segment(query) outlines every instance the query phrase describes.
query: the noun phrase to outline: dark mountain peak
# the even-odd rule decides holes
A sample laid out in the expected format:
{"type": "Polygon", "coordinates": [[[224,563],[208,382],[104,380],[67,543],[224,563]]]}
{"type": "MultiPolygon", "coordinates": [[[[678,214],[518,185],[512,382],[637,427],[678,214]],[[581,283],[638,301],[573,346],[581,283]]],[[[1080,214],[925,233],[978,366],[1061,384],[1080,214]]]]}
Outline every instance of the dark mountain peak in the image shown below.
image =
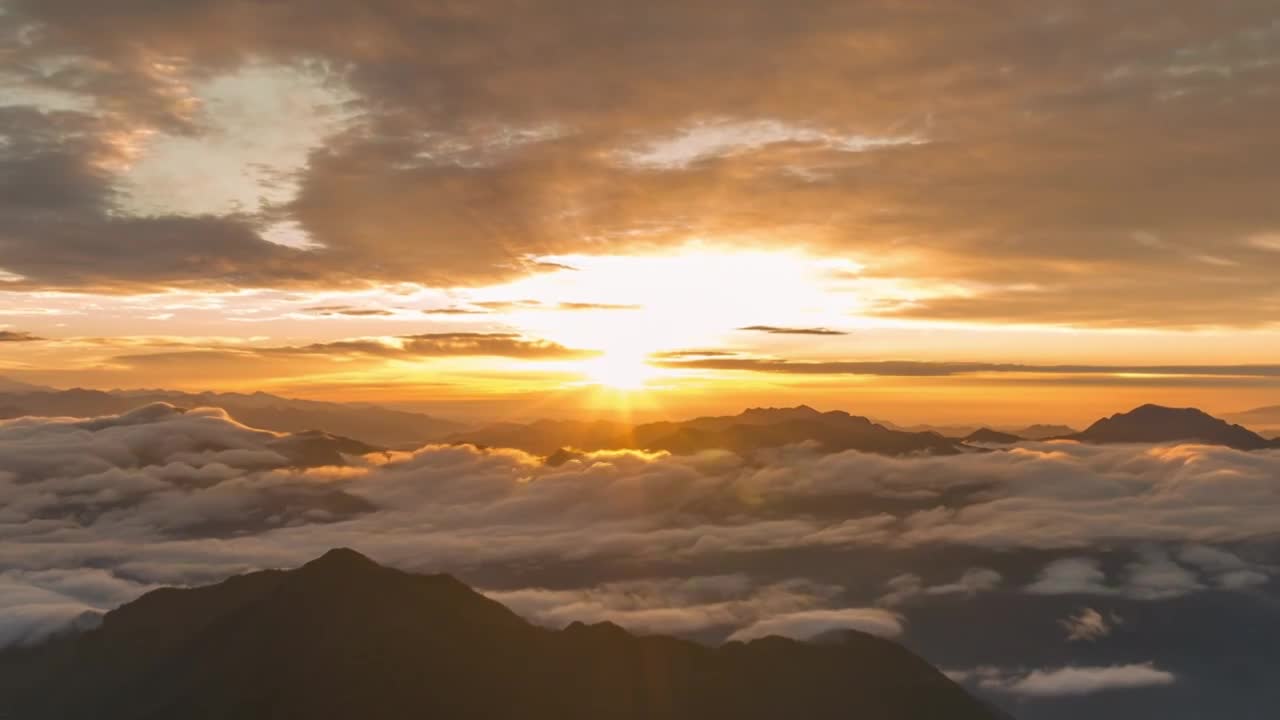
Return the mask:
{"type": "Polygon", "coordinates": [[[1068,437],[1084,442],[1097,443],[1152,443],[1184,441],[1226,446],[1244,450],[1262,449],[1274,446],[1272,442],[1239,425],[1234,425],[1195,408],[1174,408],[1152,404],[1144,404],[1128,412],[1116,414],[1099,420],[1084,431],[1068,437]]]}
{"type": "Polygon", "coordinates": [[[1127,413],[1118,413],[1111,417],[1118,417],[1127,415],[1140,418],[1189,417],[1199,417],[1213,419],[1209,414],[1197,408],[1190,407],[1182,408],[1177,408],[1150,403],[1146,403],[1135,408],[1127,413]]]}
{"type": "Polygon", "coordinates": [[[319,557],[305,564],[302,568],[309,568],[313,570],[322,570],[330,572],[357,572],[366,571],[373,568],[382,568],[376,562],[364,555],[350,548],[342,547],[330,549],[319,557]]]}
{"type": "Polygon", "coordinates": [[[1013,434],[998,431],[983,427],[963,438],[963,442],[997,444],[1012,444],[1023,441],[1023,438],[1013,434]]]}
{"type": "Polygon", "coordinates": [[[762,720],[779,717],[986,720],[1000,717],[920,658],[891,641],[849,635],[840,645],[818,646],[775,637],[713,648],[669,637],[638,637],[612,623],[574,624],[561,631],[541,629],[447,575],[421,576],[382,567],[352,549],[336,548],[296,570],[255,572],[202,588],[157,590],[109,614],[101,627],[51,640],[37,648],[0,652],[0,716],[42,720],[120,720],[145,717],[233,717],[243,720],[285,717],[356,717],[378,720],[411,716],[574,720],[600,717],[663,720],[727,717],[762,720]]]}

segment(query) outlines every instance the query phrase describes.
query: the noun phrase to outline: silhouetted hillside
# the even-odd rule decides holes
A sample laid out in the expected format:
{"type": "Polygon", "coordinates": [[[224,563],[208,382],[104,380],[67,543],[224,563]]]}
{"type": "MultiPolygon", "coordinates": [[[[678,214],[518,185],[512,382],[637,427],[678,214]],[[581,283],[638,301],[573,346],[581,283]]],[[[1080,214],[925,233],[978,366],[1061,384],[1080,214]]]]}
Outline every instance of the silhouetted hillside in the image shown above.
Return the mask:
{"type": "Polygon", "coordinates": [[[0,654],[0,716],[37,720],[189,718],[332,718],[374,720],[386,718],[624,718],[873,718],[877,720],[986,720],[1000,717],[918,657],[889,641],[850,631],[834,642],[807,644],[775,637],[712,648],[665,637],[636,637],[615,626],[574,624],[559,632],[538,628],[447,575],[413,575],[382,567],[351,550],[334,550],[297,570],[257,572],[196,590],[158,589],[106,616],[99,628],[38,647],[0,654]]]}
{"type": "Polygon", "coordinates": [[[1158,443],[1183,441],[1226,446],[1243,450],[1254,450],[1280,446],[1241,426],[1231,424],[1194,408],[1171,408],[1149,404],[1130,411],[1099,420],[1082,432],[1068,437],[1079,441],[1093,443],[1158,443]]]}

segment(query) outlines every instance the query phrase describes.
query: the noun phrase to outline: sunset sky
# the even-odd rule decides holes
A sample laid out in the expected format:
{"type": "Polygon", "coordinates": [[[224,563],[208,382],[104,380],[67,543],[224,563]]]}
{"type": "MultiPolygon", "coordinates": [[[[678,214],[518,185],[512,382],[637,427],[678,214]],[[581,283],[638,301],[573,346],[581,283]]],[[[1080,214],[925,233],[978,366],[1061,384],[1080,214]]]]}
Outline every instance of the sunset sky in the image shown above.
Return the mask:
{"type": "Polygon", "coordinates": [[[264,2],[253,0],[0,0],[0,376],[59,387],[266,391],[304,398],[369,401],[464,417],[674,416],[805,402],[903,422],[1082,422],[1150,400],[1231,412],[1280,402],[1280,15],[1273,1],[1003,2],[802,0],[794,3],[702,1],[264,2]]]}

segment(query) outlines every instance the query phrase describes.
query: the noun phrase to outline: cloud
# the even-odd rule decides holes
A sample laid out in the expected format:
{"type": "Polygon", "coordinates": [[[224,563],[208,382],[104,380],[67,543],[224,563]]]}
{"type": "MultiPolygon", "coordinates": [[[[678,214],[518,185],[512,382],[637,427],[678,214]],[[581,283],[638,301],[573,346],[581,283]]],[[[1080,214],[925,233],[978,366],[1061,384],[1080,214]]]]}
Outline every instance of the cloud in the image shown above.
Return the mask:
{"type": "Polygon", "coordinates": [[[486,356],[531,359],[551,359],[583,358],[597,355],[596,351],[569,348],[557,343],[513,333],[448,332],[386,337],[359,338],[297,346],[215,349],[126,355],[115,358],[116,362],[132,366],[169,365],[181,363],[206,367],[227,366],[234,368],[245,362],[277,361],[289,366],[295,359],[344,360],[354,357],[379,358],[479,357],[486,356]]]}
{"type": "Polygon", "coordinates": [[[1114,585],[1108,584],[1108,579],[1097,559],[1080,557],[1057,560],[1045,567],[1038,580],[1025,588],[1027,593],[1043,595],[1118,595],[1140,600],[1159,600],[1176,598],[1205,589],[1197,574],[1176,562],[1161,548],[1154,546],[1144,546],[1137,550],[1138,559],[1127,564],[1120,582],[1114,585]]]}
{"type": "Polygon", "coordinates": [[[799,580],[760,585],[744,574],[732,575],[650,579],[604,584],[596,587],[568,590],[529,588],[507,591],[490,591],[486,594],[535,622],[557,629],[575,621],[588,623],[611,622],[638,633],[685,635],[712,630],[735,629],[793,613],[818,609],[839,595],[840,589],[799,580]]]}
{"type": "Polygon", "coordinates": [[[43,339],[28,332],[18,331],[0,330],[0,343],[7,342],[32,342],[44,340],[43,339]]]}
{"type": "Polygon", "coordinates": [[[1071,443],[1027,443],[1008,451],[943,457],[888,457],[855,453],[822,454],[800,446],[745,457],[719,450],[684,456],[623,450],[582,453],[556,465],[517,450],[428,445],[411,452],[377,452],[327,436],[291,436],[249,428],[216,409],[180,410],[161,404],[119,416],[86,419],[30,418],[0,421],[0,564],[12,582],[49,589],[55,576],[34,573],[94,568],[132,584],[59,582],[49,606],[100,609],[154,584],[209,582],[248,569],[294,565],[335,546],[351,546],[405,569],[457,572],[550,625],[572,619],[610,619],[630,626],[752,636],[774,632],[798,635],[840,626],[893,629],[887,607],[910,610],[1023,588],[1026,596],[1087,595],[1156,603],[1192,593],[1231,592],[1270,580],[1271,567],[1244,559],[1274,536],[1280,452],[1247,453],[1209,446],[1088,446],[1071,443]],[[1043,568],[1024,586],[1022,579],[1029,558],[1042,558],[1043,568]],[[705,578],[696,585],[680,585],[676,577],[705,578]],[[939,573],[936,561],[958,569],[939,573]]]}
{"type": "Polygon", "coordinates": [[[341,316],[359,317],[374,316],[391,316],[396,313],[388,310],[375,308],[357,308],[348,306],[336,305],[319,306],[304,308],[302,312],[325,316],[332,316],[336,315],[341,316]]]}
{"type": "Polygon", "coordinates": [[[968,682],[976,681],[978,687],[1029,698],[1048,698],[1090,695],[1107,691],[1168,686],[1174,684],[1177,679],[1173,673],[1159,669],[1151,662],[1125,665],[1066,667],[1051,669],[1039,669],[1028,672],[1012,672],[989,668],[961,673],[952,673],[953,677],[968,682]]]}
{"type": "MultiPolygon", "coordinates": [[[[868,260],[867,276],[949,289],[944,296],[878,305],[876,312],[917,318],[1117,326],[1260,325],[1276,316],[1273,282],[1280,258],[1266,241],[1279,227],[1275,136],[1253,120],[1276,113],[1273,17],[1265,3],[1233,0],[1225,13],[1188,0],[1160,7],[1170,21],[1152,26],[1150,8],[1021,2],[998,14],[937,0],[908,8],[888,0],[855,3],[820,0],[795,11],[760,2],[739,8],[730,33],[718,9],[703,3],[554,3],[534,9],[493,0],[425,9],[408,0],[189,3],[14,0],[0,19],[0,33],[12,48],[0,186],[0,268],[22,277],[21,286],[150,291],[160,287],[345,286],[404,281],[451,287],[484,284],[537,271],[548,255],[639,253],[667,249],[701,238],[868,260]],[[209,85],[275,88],[284,78],[303,90],[333,87],[342,124],[317,135],[312,118],[289,116],[275,136],[313,141],[276,188],[246,167],[259,196],[199,218],[152,182],[148,216],[115,213],[132,166],[185,175],[174,142],[196,157],[214,157],[227,126],[206,122],[209,85]],[[281,226],[312,240],[308,250],[269,243],[281,226]],[[499,45],[502,56],[476,56],[471,48],[499,45]]],[[[262,142],[258,127],[234,138],[262,142]]]]}
{"type": "Polygon", "coordinates": [[[1124,623],[1118,615],[1105,616],[1100,612],[1092,608],[1084,608],[1076,614],[1060,620],[1059,624],[1067,631],[1067,638],[1069,642],[1085,641],[1090,642],[1110,636],[1116,627],[1124,623]]]}
{"type": "Polygon", "coordinates": [[[1105,595],[1115,593],[1114,589],[1106,585],[1106,576],[1100,568],[1101,564],[1098,560],[1090,558],[1065,558],[1051,563],[1042,570],[1039,578],[1025,589],[1027,593],[1043,595],[1088,594],[1097,595],[1105,595]]]}
{"type": "Polygon", "coordinates": [[[903,361],[802,361],[747,357],[705,357],[686,359],[677,356],[662,364],[672,367],[809,375],[814,374],[844,374],[901,377],[944,377],[981,374],[1085,376],[1119,375],[1124,374],[1176,378],[1195,376],[1234,378],[1280,378],[1280,365],[1203,365],[1181,366],[1119,365],[1035,365],[1011,363],[903,361]]]}
{"type": "Polygon", "coordinates": [[[847,333],[840,331],[824,328],[814,327],[810,328],[802,327],[784,327],[765,325],[754,325],[738,328],[738,330],[760,332],[769,334],[792,335],[802,335],[831,336],[846,335],[847,333]]]}
{"type": "Polygon", "coordinates": [[[762,620],[739,630],[728,637],[730,641],[748,641],[774,635],[803,640],[811,639],[829,632],[843,630],[856,630],[878,636],[893,638],[901,634],[903,630],[902,619],[893,613],[877,608],[850,608],[846,609],[804,611],[786,614],[762,620]]]}
{"type": "Polygon", "coordinates": [[[1003,578],[1001,574],[988,568],[970,568],[963,573],[957,581],[940,585],[926,586],[918,575],[910,573],[895,576],[886,583],[889,592],[880,599],[880,605],[896,606],[922,596],[952,596],[971,597],[994,590],[1002,584],[1003,578]]]}

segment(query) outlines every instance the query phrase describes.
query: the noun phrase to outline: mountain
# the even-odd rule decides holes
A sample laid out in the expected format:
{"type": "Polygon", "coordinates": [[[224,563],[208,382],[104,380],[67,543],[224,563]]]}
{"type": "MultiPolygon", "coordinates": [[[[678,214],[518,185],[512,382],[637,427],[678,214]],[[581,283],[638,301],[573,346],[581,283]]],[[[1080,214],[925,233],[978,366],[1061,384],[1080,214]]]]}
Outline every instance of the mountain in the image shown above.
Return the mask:
{"type": "Polygon", "coordinates": [[[822,412],[804,405],[793,408],[751,408],[738,415],[701,417],[686,421],[649,423],[629,427],[618,423],[544,420],[529,424],[499,424],[454,434],[448,440],[490,446],[514,447],[542,455],[551,455],[563,448],[594,450],[629,447],[680,454],[689,454],[711,449],[723,449],[745,454],[758,450],[800,443],[811,443],[824,452],[851,450],[892,455],[927,453],[943,455],[960,453],[968,449],[963,443],[929,432],[914,433],[892,430],[861,417],[840,411],[822,412]]]}
{"type": "Polygon", "coordinates": [[[1259,432],[1280,440],[1280,406],[1266,406],[1227,415],[1225,419],[1244,425],[1260,428],[1259,432]]]}
{"type": "Polygon", "coordinates": [[[352,550],[334,550],[296,570],[257,572],[198,589],[159,589],[106,615],[97,629],[0,654],[0,718],[134,720],[169,718],[360,718],[370,720],[411,717],[556,719],[873,718],[880,720],[990,720],[1007,717],[981,703],[923,660],[892,642],[852,631],[816,644],[772,637],[713,648],[667,637],[637,637],[612,624],[573,624],[560,631],[538,628],[448,575],[414,575],[383,567],[352,550]]]}
{"type": "Polygon", "coordinates": [[[190,393],[162,390],[118,391],[107,392],[76,388],[71,390],[0,391],[0,419],[29,415],[85,417],[120,414],[136,408],[159,402],[187,409],[206,406],[222,408],[243,424],[279,432],[294,433],[319,430],[386,447],[416,447],[459,430],[462,425],[423,414],[394,410],[373,405],[335,403],[284,398],[266,393],[190,393]]]}
{"type": "Polygon", "coordinates": [[[37,385],[16,380],[6,377],[0,377],[0,393],[21,393],[47,391],[52,391],[55,389],[45,386],[37,385]]]}
{"type": "Polygon", "coordinates": [[[1016,435],[997,431],[984,427],[974,432],[963,438],[963,442],[970,443],[1003,444],[1012,444],[1020,442],[1025,439],[1016,435]]]}
{"type": "Polygon", "coordinates": [[[1076,434],[1078,431],[1068,426],[1047,424],[1034,424],[1027,427],[1008,431],[1011,434],[1029,440],[1043,440],[1076,434]]]}
{"type": "Polygon", "coordinates": [[[1231,424],[1194,408],[1172,408],[1148,404],[1130,411],[1099,420],[1084,431],[1067,437],[1083,442],[1094,443],[1158,443],[1184,441],[1225,446],[1243,450],[1252,450],[1280,447],[1278,443],[1267,439],[1239,425],[1231,424]]]}

